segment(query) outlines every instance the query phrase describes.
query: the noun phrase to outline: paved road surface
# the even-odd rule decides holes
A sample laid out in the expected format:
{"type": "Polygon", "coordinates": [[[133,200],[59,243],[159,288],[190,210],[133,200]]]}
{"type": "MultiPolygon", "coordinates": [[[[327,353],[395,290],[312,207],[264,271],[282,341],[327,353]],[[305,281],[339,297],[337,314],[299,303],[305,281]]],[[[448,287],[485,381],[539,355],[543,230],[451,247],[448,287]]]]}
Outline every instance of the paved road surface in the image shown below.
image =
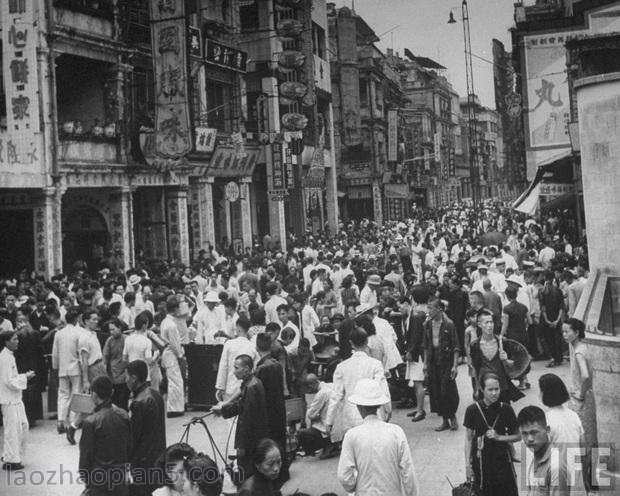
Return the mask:
{"type": "MultiPolygon", "coordinates": [[[[15,496],[43,495],[48,496],[78,496],[83,488],[75,481],[79,454],[77,446],[69,446],[64,437],[56,434],[55,421],[44,421],[31,429],[24,472],[17,472],[9,476],[8,472],[0,471],[0,495],[15,496]]],[[[435,414],[428,416],[424,422],[412,423],[406,416],[407,410],[395,410],[392,421],[402,426],[407,435],[412,452],[414,463],[421,488],[421,495],[447,496],[451,494],[447,477],[455,484],[462,482],[465,478],[463,455],[464,429],[460,428],[457,432],[445,431],[438,434],[433,430],[440,422],[435,414]]],[[[283,489],[284,496],[291,494],[297,490],[316,496],[329,492],[345,495],[336,478],[337,459],[322,461],[312,457],[296,460],[291,467],[291,479],[283,489]]],[[[534,362],[530,380],[532,387],[525,398],[514,405],[516,411],[529,404],[540,404],[537,385],[538,376],[550,371],[559,375],[566,381],[568,374],[568,365],[552,369],[545,369],[546,362],[534,362]]],[[[466,407],[471,403],[471,387],[465,366],[460,366],[457,380],[461,398],[458,416],[461,423],[466,407]]],[[[224,449],[230,423],[225,420],[208,417],[207,423],[220,449],[224,449]]],[[[167,419],[167,436],[169,445],[179,440],[184,430],[183,426],[197,412],[186,414],[183,418],[167,419]]],[[[203,429],[195,426],[190,432],[190,443],[199,451],[211,454],[210,445],[203,429]]],[[[516,467],[518,475],[521,468],[517,463],[516,467]]]]}

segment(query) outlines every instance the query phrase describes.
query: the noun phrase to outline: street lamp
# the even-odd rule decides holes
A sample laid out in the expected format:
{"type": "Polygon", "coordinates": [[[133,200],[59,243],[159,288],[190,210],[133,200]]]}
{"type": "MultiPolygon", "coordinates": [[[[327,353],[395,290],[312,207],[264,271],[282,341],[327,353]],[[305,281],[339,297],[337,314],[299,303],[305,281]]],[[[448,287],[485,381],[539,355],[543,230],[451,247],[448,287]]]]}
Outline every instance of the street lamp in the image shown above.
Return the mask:
{"type": "MultiPolygon", "coordinates": [[[[477,156],[478,152],[478,139],[476,129],[476,121],[477,121],[472,59],[469,16],[467,0],[463,0],[461,6],[463,29],[465,59],[466,69],[468,124],[468,133],[470,177],[472,201],[475,208],[480,200],[480,189],[479,185],[480,179],[477,156]]],[[[454,24],[457,22],[452,11],[450,12],[448,24],[454,24]]]]}

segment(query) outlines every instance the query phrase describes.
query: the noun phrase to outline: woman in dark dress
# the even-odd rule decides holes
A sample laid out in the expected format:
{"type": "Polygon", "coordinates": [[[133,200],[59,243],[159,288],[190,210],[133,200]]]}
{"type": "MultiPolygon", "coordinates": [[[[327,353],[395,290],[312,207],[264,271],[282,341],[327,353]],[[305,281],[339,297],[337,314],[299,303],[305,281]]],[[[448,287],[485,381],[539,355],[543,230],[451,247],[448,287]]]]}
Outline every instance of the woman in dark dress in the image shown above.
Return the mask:
{"type": "Polygon", "coordinates": [[[467,407],[463,424],[467,429],[465,438],[466,468],[467,479],[473,482],[480,491],[480,496],[518,496],[516,477],[512,463],[512,455],[511,444],[520,440],[515,413],[510,405],[500,401],[500,379],[495,373],[487,372],[481,377],[480,386],[483,399],[467,407]]]}
{"type": "Polygon", "coordinates": [[[254,455],[254,466],[255,474],[245,481],[238,492],[238,496],[281,496],[281,492],[277,488],[277,482],[282,464],[282,460],[280,450],[277,444],[272,439],[262,439],[257,446],[254,455]]]}
{"type": "Polygon", "coordinates": [[[491,372],[497,375],[499,379],[501,392],[500,395],[500,401],[507,403],[516,401],[524,397],[524,394],[513,384],[504,367],[505,362],[508,366],[512,362],[504,350],[502,343],[494,333],[494,326],[493,315],[491,311],[487,309],[483,309],[478,312],[478,325],[481,334],[479,339],[471,343],[470,348],[471,363],[474,369],[477,380],[486,372],[491,372]]]}

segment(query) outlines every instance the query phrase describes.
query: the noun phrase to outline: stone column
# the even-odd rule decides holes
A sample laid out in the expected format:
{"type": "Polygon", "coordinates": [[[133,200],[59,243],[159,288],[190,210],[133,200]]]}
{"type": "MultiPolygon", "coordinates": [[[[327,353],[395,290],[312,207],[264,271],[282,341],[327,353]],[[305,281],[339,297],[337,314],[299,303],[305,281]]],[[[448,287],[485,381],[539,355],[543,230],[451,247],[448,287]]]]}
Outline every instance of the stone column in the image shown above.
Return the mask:
{"type": "Polygon", "coordinates": [[[189,235],[188,228],[187,198],[188,193],[187,186],[176,188],[166,188],[167,219],[168,245],[168,253],[170,258],[187,265],[190,263],[189,235]]]}
{"type": "Polygon", "coordinates": [[[37,275],[42,275],[48,279],[62,270],[62,239],[60,211],[63,191],[53,187],[44,188],[40,196],[34,199],[33,218],[34,244],[34,269],[37,275]]]}
{"type": "Polygon", "coordinates": [[[252,246],[252,220],[250,204],[250,191],[249,184],[251,181],[251,177],[244,177],[240,179],[240,206],[241,210],[242,232],[243,245],[244,249],[252,246]]]}
{"type": "Polygon", "coordinates": [[[124,271],[134,266],[134,234],[133,223],[133,190],[128,186],[124,186],[117,192],[112,194],[110,198],[112,202],[111,209],[111,232],[113,251],[120,252],[122,257],[124,271]]]}
{"type": "Polygon", "coordinates": [[[214,177],[201,178],[197,181],[190,184],[190,195],[189,199],[190,213],[190,228],[193,234],[192,255],[193,259],[198,258],[198,252],[202,249],[206,249],[209,243],[214,244],[215,240],[214,215],[213,206],[213,190],[212,192],[214,177]]]}
{"type": "Polygon", "coordinates": [[[374,220],[379,226],[382,225],[383,221],[382,196],[381,186],[378,180],[374,180],[372,184],[372,196],[374,215],[374,220]]]}

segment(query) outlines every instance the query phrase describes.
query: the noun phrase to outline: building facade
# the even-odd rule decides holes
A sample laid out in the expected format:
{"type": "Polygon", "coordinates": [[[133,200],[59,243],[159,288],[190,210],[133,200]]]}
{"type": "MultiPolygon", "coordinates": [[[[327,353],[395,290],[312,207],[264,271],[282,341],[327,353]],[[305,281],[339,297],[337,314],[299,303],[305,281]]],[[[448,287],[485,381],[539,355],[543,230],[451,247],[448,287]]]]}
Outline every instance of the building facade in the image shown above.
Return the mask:
{"type": "Polygon", "coordinates": [[[348,7],[336,9],[334,4],[329,4],[328,13],[332,84],[334,104],[336,155],[341,210],[344,218],[368,218],[380,223],[386,220],[402,219],[410,214],[410,203],[408,179],[403,167],[406,156],[403,143],[403,130],[405,126],[402,111],[407,101],[400,87],[399,75],[391,65],[389,59],[373,44],[380,40],[364,20],[348,7]]]}
{"type": "Polygon", "coordinates": [[[503,199],[515,199],[526,188],[526,173],[524,139],[522,114],[523,110],[522,97],[515,90],[516,79],[512,61],[512,54],[506,51],[503,43],[498,40],[493,39],[493,47],[495,106],[500,118],[501,135],[503,146],[504,171],[498,178],[499,196],[503,199]]]}
{"type": "Polygon", "coordinates": [[[250,127],[258,120],[249,112],[247,95],[256,89],[256,62],[248,63],[249,48],[259,46],[266,52],[268,74],[259,78],[258,94],[268,102],[278,101],[277,81],[285,78],[274,69],[283,44],[273,45],[279,23],[287,16],[285,1],[273,3],[283,11],[276,20],[273,9],[262,3],[219,0],[171,1],[143,0],[23,0],[2,2],[0,12],[3,41],[2,88],[0,111],[0,224],[11,236],[0,243],[0,271],[10,274],[25,268],[47,276],[86,262],[92,270],[103,260],[125,270],[139,259],[167,259],[187,264],[209,246],[240,252],[267,233],[285,246],[287,225],[298,231],[338,224],[335,180],[326,171],[333,165],[329,68],[325,53],[315,54],[325,43],[326,20],[325,3],[306,4],[300,16],[308,27],[298,45],[305,61],[301,71],[310,83],[304,109],[312,117],[291,136],[280,132],[280,107],[266,109],[261,129],[250,127]],[[267,180],[271,177],[273,156],[261,132],[277,131],[267,141],[280,143],[280,171],[287,170],[290,190],[304,192],[298,205],[267,197],[267,180]],[[256,26],[248,26],[248,7],[255,9],[268,25],[269,35],[256,26]],[[251,35],[270,40],[267,45],[251,42],[251,35]],[[312,161],[315,181],[305,179],[312,161]],[[290,141],[308,143],[291,151],[290,141]]]}
{"type": "Polygon", "coordinates": [[[446,68],[429,58],[415,56],[406,48],[404,57],[391,53],[391,62],[399,71],[402,90],[409,101],[405,114],[410,139],[406,140],[405,148],[412,157],[408,163],[412,180],[411,187],[417,205],[423,207],[436,207],[463,198],[462,182],[466,181],[468,176],[457,177],[457,154],[459,131],[459,115],[458,96],[445,76],[446,68]]]}

